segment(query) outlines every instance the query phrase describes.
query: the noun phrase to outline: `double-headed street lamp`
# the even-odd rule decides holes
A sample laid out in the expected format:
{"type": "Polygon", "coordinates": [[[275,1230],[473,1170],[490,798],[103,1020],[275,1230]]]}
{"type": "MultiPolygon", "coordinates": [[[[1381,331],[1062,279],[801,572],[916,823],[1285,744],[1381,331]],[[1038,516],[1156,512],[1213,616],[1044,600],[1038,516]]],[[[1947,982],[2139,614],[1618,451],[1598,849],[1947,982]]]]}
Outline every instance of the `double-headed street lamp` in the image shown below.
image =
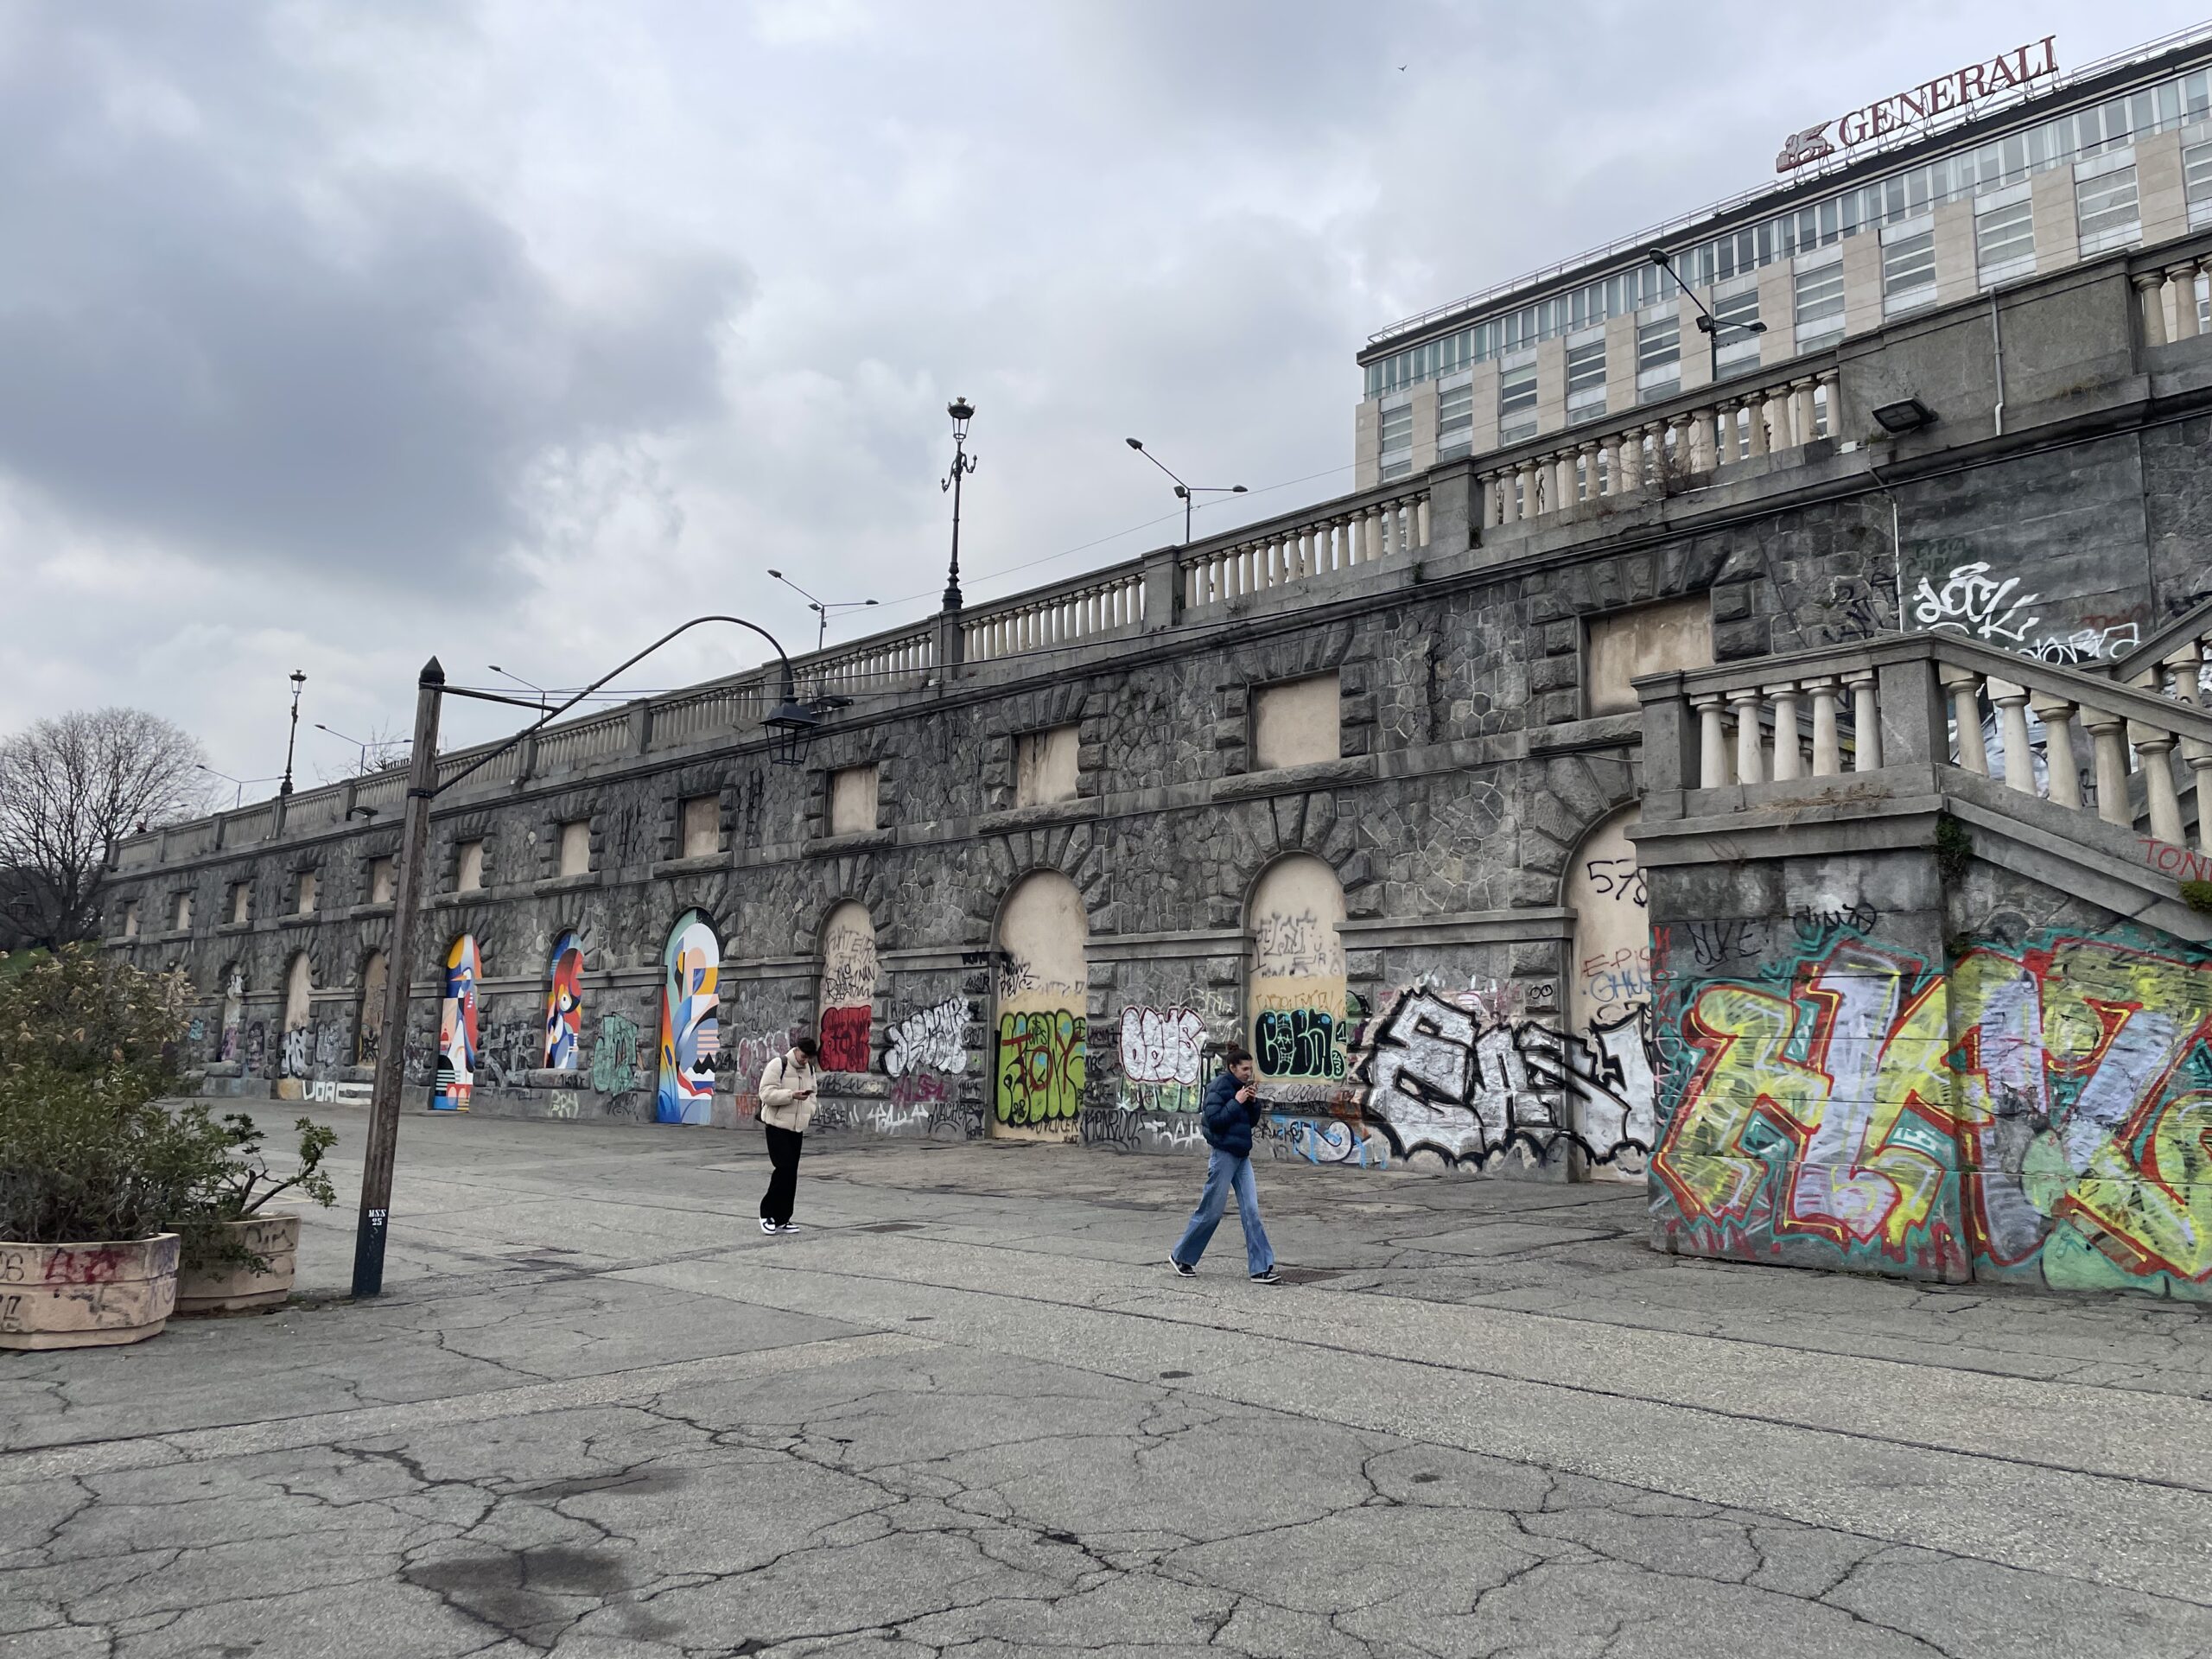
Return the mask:
{"type": "Polygon", "coordinates": [[[815,613],[818,618],[817,653],[824,648],[829,613],[876,607],[879,601],[872,598],[859,601],[823,601],[776,569],[767,569],[767,575],[801,594],[808,602],[807,608],[815,613]]]}
{"type": "Polygon", "coordinates": [[[1738,322],[1720,321],[1710,311],[1671,264],[1670,257],[1665,248],[1655,246],[1647,251],[1651,262],[1667,271],[1684,296],[1689,298],[1699,312],[1696,327],[1708,337],[1711,380],[1716,384],[1720,378],[1718,360],[1719,335],[1725,330],[1755,336],[1766,333],[1766,325],[1761,321],[1738,322]]]}
{"type": "Polygon", "coordinates": [[[433,657],[420,671],[411,757],[393,893],[394,917],[381,1028],[389,1039],[378,1044],[358,1224],[352,1292],[356,1298],[375,1297],[382,1293],[400,1098],[404,1082],[407,1005],[432,801],[569,710],[612,680],[689,629],[711,622],[733,624],[759,634],[775,650],[780,664],[779,702],[765,720],[772,761],[785,766],[800,765],[822,717],[823,704],[799,702],[791,663],[775,638],[759,625],[731,615],[696,617],[668,632],[454,774],[441,781],[436,747],[442,699],[448,695],[539,710],[542,705],[494,692],[447,686],[442,665],[433,657]]]}
{"type": "Polygon", "coordinates": [[[1173,481],[1175,495],[1184,502],[1185,510],[1185,546],[1188,546],[1192,538],[1192,515],[1194,494],[1198,493],[1247,493],[1247,486],[1241,484],[1231,486],[1190,486],[1150,452],[1139,438],[1130,437],[1124,440],[1129,448],[1144,456],[1173,481]]]}
{"type": "Polygon", "coordinates": [[[236,790],[233,810],[242,806],[244,787],[263,782],[279,781],[275,776],[249,779],[238,779],[203,763],[195,763],[194,769],[234,784],[236,790]]]}
{"type": "Polygon", "coordinates": [[[537,694],[539,701],[537,705],[542,711],[550,706],[550,694],[545,689],[496,664],[487,664],[490,671],[512,680],[537,694]]]}
{"type": "MultiPolygon", "coordinates": [[[[369,768],[368,752],[372,743],[340,732],[322,722],[314,722],[315,728],[346,742],[355,744],[360,751],[359,766],[359,772],[365,776],[369,768]]],[[[377,740],[374,746],[381,750],[398,740],[377,740]]]]}

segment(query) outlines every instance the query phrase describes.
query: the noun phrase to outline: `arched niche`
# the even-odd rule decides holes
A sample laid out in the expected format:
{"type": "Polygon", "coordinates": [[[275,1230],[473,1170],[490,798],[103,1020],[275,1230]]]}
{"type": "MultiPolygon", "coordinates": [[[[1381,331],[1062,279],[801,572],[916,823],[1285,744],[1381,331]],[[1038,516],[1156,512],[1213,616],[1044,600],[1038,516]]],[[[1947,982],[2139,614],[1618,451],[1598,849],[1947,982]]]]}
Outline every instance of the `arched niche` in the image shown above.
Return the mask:
{"type": "Polygon", "coordinates": [[[995,933],[995,1052],[989,1132],[996,1137],[1071,1140],[1077,1133],[1086,1073],[1088,985],[1087,917],[1080,893],[1068,877],[1056,871],[1038,871],[1023,877],[1010,891],[1001,910],[995,933]]]}
{"type": "Polygon", "coordinates": [[[1248,906],[1247,1033],[1260,1076],[1270,1100],[1331,1103],[1347,1088],[1350,1038],[1344,954],[1339,932],[1346,914],[1343,887],[1333,869],[1318,856],[1295,853],[1270,864],[1254,885],[1248,906]]]}
{"type": "Polygon", "coordinates": [[[687,911],[672,928],[664,952],[664,976],[656,1117],[664,1122],[703,1125],[712,1122],[712,1095],[719,1040],[719,943],[714,926],[702,911],[687,911]]]}
{"type": "Polygon", "coordinates": [[[389,982],[389,959],[385,950],[372,950],[363,963],[356,1027],[356,1064],[373,1065],[378,1055],[389,982]]]}
{"type": "Polygon", "coordinates": [[[872,1046],[872,1021],[879,972],[874,928],[867,907],[855,900],[839,903],[826,918],[822,934],[818,1007],[822,1069],[826,1071],[859,1073],[869,1071],[872,1046]]]}
{"type": "Polygon", "coordinates": [[[548,1070],[576,1071],[579,1062],[583,1004],[584,955],[581,942],[574,932],[564,932],[556,942],[548,972],[542,1064],[548,1070]]]}
{"type": "Polygon", "coordinates": [[[438,1059],[432,1103],[434,1109],[462,1110],[469,1108],[479,1051],[478,986],[481,973],[480,950],[473,936],[462,935],[453,941],[446,956],[443,995],[442,999],[438,1059]]]}
{"type": "Polygon", "coordinates": [[[1575,917],[1567,1001],[1567,1032],[1562,1046],[1569,1083],[1573,1125],[1594,1178],[1641,1181],[1655,1131],[1655,1095],[1649,1029],[1652,953],[1645,881],[1627,832],[1638,820],[1632,805],[1604,820],[1588,834],[1570,858],[1562,898],[1575,917]]]}

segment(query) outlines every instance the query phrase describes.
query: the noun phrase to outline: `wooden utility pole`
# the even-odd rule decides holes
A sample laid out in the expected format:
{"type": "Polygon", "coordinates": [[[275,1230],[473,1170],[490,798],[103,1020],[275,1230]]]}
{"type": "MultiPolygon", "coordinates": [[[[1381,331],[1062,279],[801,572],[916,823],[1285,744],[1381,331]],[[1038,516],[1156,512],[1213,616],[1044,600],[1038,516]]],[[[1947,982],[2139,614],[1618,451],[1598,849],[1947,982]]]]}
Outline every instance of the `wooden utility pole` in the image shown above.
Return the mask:
{"type": "Polygon", "coordinates": [[[382,1290],[397,1134],[404,1077],[408,1002],[415,961],[416,924],[427,849],[431,803],[437,786],[437,734],[445,677],[435,656],[421,671],[410,772],[394,893],[394,918],[361,1192],[352,1293],[356,1299],[376,1297],[382,1290]]]}

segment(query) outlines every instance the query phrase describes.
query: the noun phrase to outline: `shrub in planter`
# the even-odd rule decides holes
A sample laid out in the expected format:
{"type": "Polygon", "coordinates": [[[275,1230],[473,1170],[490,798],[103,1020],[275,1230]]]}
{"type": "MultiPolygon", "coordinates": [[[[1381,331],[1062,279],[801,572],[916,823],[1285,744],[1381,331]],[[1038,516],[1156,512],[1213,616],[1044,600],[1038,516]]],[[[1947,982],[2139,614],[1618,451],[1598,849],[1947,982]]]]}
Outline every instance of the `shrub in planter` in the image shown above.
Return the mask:
{"type": "Polygon", "coordinates": [[[223,1168],[228,1150],[221,1130],[204,1119],[173,1116],[155,1103],[175,1082],[175,1045],[183,1027],[181,977],[145,974],[86,948],[71,948],[0,982],[0,1348],[68,1346],[135,1341],[159,1332],[174,1304],[178,1239],[164,1227],[223,1168]]]}
{"type": "MultiPolygon", "coordinates": [[[[269,1170],[262,1135],[249,1115],[226,1114],[217,1132],[224,1137],[226,1154],[222,1167],[195,1192],[192,1208],[175,1223],[184,1245],[175,1310],[181,1313],[232,1312],[279,1305],[288,1298],[293,1287],[300,1222],[298,1212],[267,1214],[264,1206],[280,1194],[294,1189],[327,1208],[335,1201],[335,1190],[321,1161],[337,1137],[334,1131],[302,1116],[296,1121],[298,1167],[288,1177],[279,1179],[269,1170]]],[[[182,1115],[207,1121],[207,1109],[194,1105],[182,1115]]]]}

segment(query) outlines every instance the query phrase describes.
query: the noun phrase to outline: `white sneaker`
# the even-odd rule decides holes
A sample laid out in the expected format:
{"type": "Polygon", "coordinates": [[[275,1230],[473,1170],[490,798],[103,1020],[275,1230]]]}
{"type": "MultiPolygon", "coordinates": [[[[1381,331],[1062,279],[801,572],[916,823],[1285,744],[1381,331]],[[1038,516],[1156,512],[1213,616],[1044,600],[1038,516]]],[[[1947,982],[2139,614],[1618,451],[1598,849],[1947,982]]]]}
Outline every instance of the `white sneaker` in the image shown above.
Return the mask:
{"type": "Polygon", "coordinates": [[[778,1230],[777,1224],[769,1219],[764,1217],[760,1220],[760,1230],[764,1235],[773,1236],[778,1230]]]}
{"type": "Polygon", "coordinates": [[[785,1223],[772,1228],[772,1231],[782,1235],[795,1234],[802,1230],[799,1224],[793,1223],[785,1223]]]}

